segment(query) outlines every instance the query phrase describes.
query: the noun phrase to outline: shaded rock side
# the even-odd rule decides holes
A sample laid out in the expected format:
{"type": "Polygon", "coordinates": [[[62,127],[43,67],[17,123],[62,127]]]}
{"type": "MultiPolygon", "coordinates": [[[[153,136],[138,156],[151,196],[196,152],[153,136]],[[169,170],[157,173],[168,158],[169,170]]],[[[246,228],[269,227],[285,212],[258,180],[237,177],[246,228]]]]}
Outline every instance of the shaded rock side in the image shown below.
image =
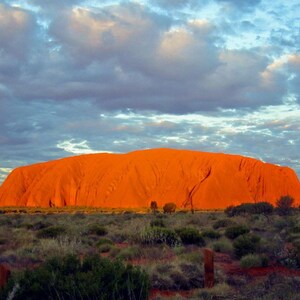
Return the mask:
{"type": "Polygon", "coordinates": [[[288,194],[295,198],[296,204],[300,205],[300,183],[295,172],[290,168],[277,166],[254,159],[235,155],[210,153],[184,150],[162,149],[154,149],[131,152],[126,154],[93,154],[70,157],[29,166],[16,168],[7,178],[0,188],[0,206],[30,206],[37,207],[88,206],[108,208],[139,208],[150,207],[151,201],[156,201],[160,208],[167,202],[175,202],[178,208],[213,209],[219,209],[245,202],[267,201],[274,204],[279,197],[288,194]]]}

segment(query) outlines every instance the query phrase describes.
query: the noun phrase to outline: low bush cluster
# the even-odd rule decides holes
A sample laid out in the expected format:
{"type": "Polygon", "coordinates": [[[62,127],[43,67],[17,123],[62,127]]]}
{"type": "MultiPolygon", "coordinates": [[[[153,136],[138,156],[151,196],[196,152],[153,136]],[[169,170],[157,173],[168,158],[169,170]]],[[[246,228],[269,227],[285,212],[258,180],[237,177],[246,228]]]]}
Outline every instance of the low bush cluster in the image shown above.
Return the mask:
{"type": "Polygon", "coordinates": [[[227,228],[225,232],[225,236],[230,239],[234,239],[243,234],[249,233],[249,231],[250,231],[248,227],[244,225],[235,225],[227,228]]]}
{"type": "Polygon", "coordinates": [[[64,227],[60,226],[52,226],[48,227],[41,229],[37,232],[37,237],[40,238],[55,238],[61,235],[66,233],[66,229],[64,227]]]}
{"type": "Polygon", "coordinates": [[[256,203],[243,203],[237,206],[230,206],[225,209],[225,214],[226,212],[227,216],[231,217],[243,214],[263,214],[267,215],[272,213],[274,209],[273,205],[271,203],[267,202],[258,202],[256,203]]]}
{"type": "Polygon", "coordinates": [[[236,238],[234,242],[233,243],[234,251],[235,255],[239,258],[248,254],[251,254],[255,253],[258,249],[260,241],[260,237],[253,234],[243,234],[236,238]]]}
{"type": "Polygon", "coordinates": [[[256,267],[266,267],[268,264],[268,258],[265,256],[261,256],[257,254],[249,254],[244,256],[243,256],[240,261],[240,265],[241,267],[246,269],[256,267]]]}
{"type": "Polygon", "coordinates": [[[222,228],[234,225],[234,222],[232,220],[228,219],[219,219],[221,220],[217,220],[213,225],[213,228],[216,229],[222,228]]]}
{"type": "Polygon", "coordinates": [[[157,219],[151,220],[150,225],[152,227],[166,227],[164,222],[163,219],[159,218],[155,218],[157,219]]]}
{"type": "Polygon", "coordinates": [[[93,224],[89,226],[88,230],[88,234],[92,234],[100,236],[106,235],[108,233],[105,227],[102,226],[98,224],[93,224]]]}
{"type": "Polygon", "coordinates": [[[182,243],[181,242],[179,237],[174,230],[161,227],[150,227],[152,228],[147,228],[140,233],[139,240],[142,244],[162,244],[164,243],[172,247],[178,246],[182,243]]]}
{"type": "Polygon", "coordinates": [[[204,239],[198,230],[193,228],[187,228],[189,227],[185,228],[176,229],[176,232],[180,238],[183,244],[187,245],[188,244],[194,244],[199,246],[203,246],[205,245],[205,241],[204,239]]]}
{"type": "Polygon", "coordinates": [[[18,277],[12,277],[4,289],[0,293],[0,299],[7,299],[8,295],[13,291],[15,300],[28,299],[36,300],[45,299],[90,299],[105,300],[109,299],[114,300],[121,300],[130,299],[143,300],[148,298],[149,286],[149,282],[148,275],[137,267],[122,264],[120,261],[112,261],[101,258],[97,255],[84,258],[82,264],[77,256],[69,256],[52,258],[39,267],[33,270],[27,270],[18,277]]]}
{"type": "Polygon", "coordinates": [[[232,253],[233,249],[232,243],[230,241],[226,240],[219,240],[221,241],[216,241],[212,246],[214,251],[224,253],[232,253]]]}
{"type": "Polygon", "coordinates": [[[222,235],[218,232],[214,230],[210,229],[202,231],[202,236],[210,239],[219,239],[221,236],[222,235]]]}

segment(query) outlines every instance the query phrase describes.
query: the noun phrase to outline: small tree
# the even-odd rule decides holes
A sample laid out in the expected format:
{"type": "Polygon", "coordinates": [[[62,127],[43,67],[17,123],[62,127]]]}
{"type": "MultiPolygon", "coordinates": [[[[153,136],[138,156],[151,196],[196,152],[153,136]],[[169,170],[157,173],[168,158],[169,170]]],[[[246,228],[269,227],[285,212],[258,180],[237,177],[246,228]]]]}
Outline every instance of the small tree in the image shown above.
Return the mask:
{"type": "Polygon", "coordinates": [[[279,215],[287,215],[291,214],[291,213],[293,209],[294,198],[288,195],[284,195],[286,196],[282,196],[276,201],[277,211],[279,215]]]}
{"type": "Polygon", "coordinates": [[[168,203],[166,203],[163,207],[163,212],[166,213],[170,213],[170,214],[176,211],[176,204],[172,202],[168,203]]]}
{"type": "Polygon", "coordinates": [[[151,209],[153,214],[155,214],[157,212],[158,206],[156,201],[151,201],[150,206],[151,209]]]}

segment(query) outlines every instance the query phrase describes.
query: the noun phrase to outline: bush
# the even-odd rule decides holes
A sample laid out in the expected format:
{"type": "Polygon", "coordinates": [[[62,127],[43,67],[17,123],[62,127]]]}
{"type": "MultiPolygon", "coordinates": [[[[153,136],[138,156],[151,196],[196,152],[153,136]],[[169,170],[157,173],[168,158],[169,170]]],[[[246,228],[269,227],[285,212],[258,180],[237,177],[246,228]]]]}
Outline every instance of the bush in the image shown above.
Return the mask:
{"type": "Polygon", "coordinates": [[[293,207],[292,206],[294,202],[294,200],[291,196],[287,195],[285,196],[281,196],[276,202],[276,210],[279,215],[289,215],[293,211],[293,207]]]}
{"type": "Polygon", "coordinates": [[[155,219],[151,221],[150,224],[151,227],[165,227],[165,224],[163,220],[161,219],[155,219]]]}
{"type": "Polygon", "coordinates": [[[249,231],[250,231],[248,227],[244,225],[233,225],[235,226],[228,227],[225,232],[225,236],[229,238],[230,239],[234,239],[243,234],[249,233],[249,231]]]}
{"type": "Polygon", "coordinates": [[[205,241],[202,236],[197,229],[191,228],[179,228],[181,229],[176,229],[176,232],[179,236],[183,244],[195,244],[199,246],[203,246],[205,245],[205,241]]]}
{"type": "Polygon", "coordinates": [[[41,266],[33,270],[27,270],[19,276],[18,281],[15,276],[10,279],[8,284],[2,292],[1,299],[6,299],[10,291],[19,283],[19,286],[13,299],[30,299],[34,300],[43,299],[96,299],[103,300],[110,299],[114,300],[137,299],[143,300],[148,298],[149,284],[149,280],[147,274],[136,267],[129,265],[125,265],[118,261],[113,262],[95,255],[96,256],[86,257],[81,264],[79,258],[72,256],[68,256],[61,258],[57,257],[47,261],[41,266]]]}
{"type": "Polygon", "coordinates": [[[112,245],[115,243],[111,242],[113,241],[107,238],[100,238],[97,242],[97,244],[96,244],[98,247],[106,244],[107,246],[107,244],[112,245]]]}
{"type": "Polygon", "coordinates": [[[226,208],[224,212],[225,212],[227,216],[232,217],[237,215],[248,214],[270,214],[272,213],[274,209],[273,205],[267,202],[259,202],[255,203],[243,203],[237,206],[230,206],[226,208]]]}
{"type": "Polygon", "coordinates": [[[224,212],[228,217],[232,217],[235,216],[236,210],[235,206],[231,206],[233,205],[229,206],[224,210],[224,212]]]}
{"type": "Polygon", "coordinates": [[[180,239],[174,230],[169,229],[160,227],[154,227],[146,229],[140,233],[139,240],[142,244],[162,244],[164,243],[172,247],[179,246],[181,243],[180,239]]]}
{"type": "Polygon", "coordinates": [[[258,202],[253,205],[253,213],[260,214],[266,214],[264,215],[272,214],[274,208],[272,204],[268,202],[258,202]]]}
{"type": "Polygon", "coordinates": [[[98,251],[101,253],[107,253],[111,251],[111,248],[112,250],[114,246],[110,244],[103,244],[98,246],[98,251]]]}
{"type": "Polygon", "coordinates": [[[105,227],[101,226],[97,224],[93,224],[89,226],[88,230],[88,234],[94,234],[100,236],[106,235],[108,233],[105,227]]]}
{"type": "Polygon", "coordinates": [[[263,256],[263,257],[256,254],[249,254],[244,256],[243,256],[240,261],[240,266],[245,269],[257,267],[264,267],[268,265],[268,260],[266,256],[263,256]]]}
{"type": "Polygon", "coordinates": [[[34,230],[35,231],[46,228],[51,226],[51,223],[43,221],[38,221],[32,224],[26,224],[26,226],[24,226],[28,229],[34,230]]]}
{"type": "Polygon", "coordinates": [[[222,219],[217,221],[213,224],[213,228],[216,229],[223,228],[229,226],[234,225],[234,222],[232,220],[228,219],[222,219]]]}
{"type": "Polygon", "coordinates": [[[213,243],[212,247],[214,251],[224,253],[230,253],[234,250],[233,249],[232,243],[227,240],[222,240],[224,241],[218,241],[214,243],[213,243]]]}
{"type": "Polygon", "coordinates": [[[176,204],[171,202],[170,203],[166,203],[163,207],[163,212],[166,213],[170,213],[170,214],[176,211],[176,204]]]}
{"type": "Polygon", "coordinates": [[[260,240],[260,237],[257,236],[252,234],[245,234],[236,238],[236,239],[233,243],[234,251],[235,255],[239,258],[248,254],[252,254],[256,252],[258,248],[260,240]]]}
{"type": "Polygon", "coordinates": [[[37,233],[37,237],[40,238],[55,238],[59,236],[60,235],[64,234],[66,231],[66,229],[64,227],[60,226],[51,226],[46,228],[40,229],[37,233]]]}
{"type": "Polygon", "coordinates": [[[139,247],[135,246],[131,246],[123,249],[117,254],[116,258],[123,260],[130,260],[135,259],[141,257],[141,249],[139,247]]]}
{"type": "Polygon", "coordinates": [[[217,239],[221,237],[221,234],[218,232],[214,230],[208,229],[209,230],[205,230],[202,232],[202,236],[205,237],[212,239],[217,239]]]}

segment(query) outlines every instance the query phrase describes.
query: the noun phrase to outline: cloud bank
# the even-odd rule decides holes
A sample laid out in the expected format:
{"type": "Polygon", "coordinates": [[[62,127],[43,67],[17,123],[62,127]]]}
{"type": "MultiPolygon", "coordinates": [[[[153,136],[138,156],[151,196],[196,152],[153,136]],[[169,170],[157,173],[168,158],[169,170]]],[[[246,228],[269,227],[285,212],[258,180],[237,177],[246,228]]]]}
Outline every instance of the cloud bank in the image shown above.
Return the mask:
{"type": "Polygon", "coordinates": [[[17,166],[74,154],[88,153],[97,151],[124,152],[140,148],[169,147],[242,154],[293,167],[300,175],[299,138],[300,100],[299,96],[300,76],[299,5],[295,0],[282,4],[258,0],[243,2],[231,0],[179,1],[156,0],[150,3],[143,1],[85,1],[77,0],[55,1],[18,0],[0,3],[0,146],[0,182],[10,169],[17,166]]]}

